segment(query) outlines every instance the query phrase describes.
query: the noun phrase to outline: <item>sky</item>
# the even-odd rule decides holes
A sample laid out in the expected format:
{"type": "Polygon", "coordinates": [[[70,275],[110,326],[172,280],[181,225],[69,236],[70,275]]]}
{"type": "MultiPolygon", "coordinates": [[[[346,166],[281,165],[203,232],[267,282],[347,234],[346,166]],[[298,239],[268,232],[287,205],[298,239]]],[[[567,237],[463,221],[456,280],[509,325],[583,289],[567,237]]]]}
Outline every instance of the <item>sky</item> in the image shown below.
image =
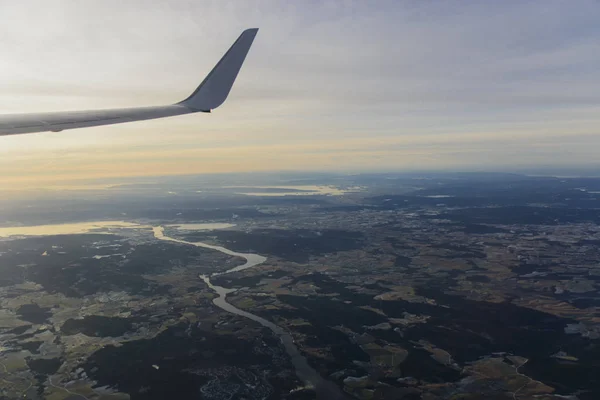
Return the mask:
{"type": "Polygon", "coordinates": [[[204,114],[69,131],[0,137],[0,190],[13,191],[37,187],[60,188],[104,178],[248,171],[313,171],[508,170],[532,167],[586,167],[600,164],[600,6],[597,1],[518,1],[486,2],[464,1],[364,1],[342,0],[293,2],[269,0],[175,0],[156,3],[139,0],[53,0],[0,0],[0,113],[41,112],[170,104],[188,97],[244,28],[259,27],[259,32],[226,103],[209,115],[204,114]]]}

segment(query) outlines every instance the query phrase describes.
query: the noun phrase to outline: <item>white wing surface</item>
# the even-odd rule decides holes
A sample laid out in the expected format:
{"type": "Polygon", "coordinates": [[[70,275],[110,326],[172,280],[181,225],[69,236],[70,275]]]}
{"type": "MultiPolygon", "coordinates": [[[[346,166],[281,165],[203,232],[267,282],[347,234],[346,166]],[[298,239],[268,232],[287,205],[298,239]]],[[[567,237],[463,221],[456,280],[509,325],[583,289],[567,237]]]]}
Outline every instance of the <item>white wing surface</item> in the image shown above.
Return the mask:
{"type": "Polygon", "coordinates": [[[189,97],[182,101],[172,105],[130,108],[83,111],[21,114],[0,115],[0,136],[49,131],[57,132],[63,130],[113,124],[168,117],[199,112],[207,113],[221,105],[226,99],[257,33],[259,29],[248,29],[243,32],[194,92],[189,97]]]}

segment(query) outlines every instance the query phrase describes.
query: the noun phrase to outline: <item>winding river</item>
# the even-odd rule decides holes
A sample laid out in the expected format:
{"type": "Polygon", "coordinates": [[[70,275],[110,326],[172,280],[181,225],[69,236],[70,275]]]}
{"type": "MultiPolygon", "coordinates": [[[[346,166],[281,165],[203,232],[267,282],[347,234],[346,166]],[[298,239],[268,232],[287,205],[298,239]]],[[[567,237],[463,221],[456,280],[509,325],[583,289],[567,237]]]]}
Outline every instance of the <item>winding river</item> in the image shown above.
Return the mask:
{"type": "Polygon", "coordinates": [[[286,351],[290,357],[298,378],[308,387],[314,388],[317,394],[317,398],[321,400],[340,400],[349,398],[340,388],[333,383],[321,377],[319,373],[310,366],[305,358],[298,350],[291,335],[282,328],[267,320],[256,315],[240,309],[227,302],[227,294],[235,291],[237,289],[230,289],[215,285],[210,280],[211,276],[216,276],[244,270],[263,263],[268,259],[260,255],[249,253],[239,253],[220,246],[215,246],[200,242],[190,242],[165,236],[163,226],[153,227],[154,235],[157,239],[216,250],[229,255],[245,258],[246,262],[242,265],[230,269],[224,272],[215,273],[210,276],[204,275],[199,276],[219,296],[212,301],[216,306],[226,311],[255,321],[268,328],[279,337],[286,351]]]}

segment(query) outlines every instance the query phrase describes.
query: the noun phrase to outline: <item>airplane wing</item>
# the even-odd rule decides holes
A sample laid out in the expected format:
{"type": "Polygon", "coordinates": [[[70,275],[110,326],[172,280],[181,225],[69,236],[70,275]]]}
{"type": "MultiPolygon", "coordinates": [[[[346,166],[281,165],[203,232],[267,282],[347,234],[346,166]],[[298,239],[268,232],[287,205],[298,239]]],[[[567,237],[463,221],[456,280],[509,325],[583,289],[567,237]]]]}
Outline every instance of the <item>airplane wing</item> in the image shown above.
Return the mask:
{"type": "Polygon", "coordinates": [[[68,129],[89,127],[168,117],[199,112],[210,112],[222,104],[226,99],[242,65],[258,30],[257,28],[244,31],[193,93],[188,98],[173,105],[84,111],[20,114],[0,115],[0,136],[48,131],[57,132],[68,129]]]}

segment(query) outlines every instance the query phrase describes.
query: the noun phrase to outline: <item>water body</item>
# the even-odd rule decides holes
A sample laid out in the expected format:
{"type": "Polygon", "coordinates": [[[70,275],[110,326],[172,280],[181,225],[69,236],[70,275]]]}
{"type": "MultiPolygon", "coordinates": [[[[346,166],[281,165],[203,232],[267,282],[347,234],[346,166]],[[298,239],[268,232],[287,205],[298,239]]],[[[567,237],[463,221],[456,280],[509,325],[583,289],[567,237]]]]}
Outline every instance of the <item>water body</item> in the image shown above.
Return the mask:
{"type": "Polygon", "coordinates": [[[169,227],[173,227],[179,230],[187,231],[190,230],[196,231],[197,230],[207,230],[224,229],[236,226],[235,224],[225,223],[197,223],[195,224],[184,224],[166,225],[169,227]]]}
{"type": "Polygon", "coordinates": [[[338,196],[350,192],[360,191],[361,187],[352,187],[344,190],[334,186],[308,185],[297,185],[293,186],[283,185],[274,185],[272,186],[225,186],[224,189],[230,189],[235,190],[235,193],[251,196],[259,196],[264,197],[268,196],[272,197],[291,196],[326,195],[338,196]]]}
{"type": "MultiPolygon", "coordinates": [[[[337,385],[321,377],[320,374],[309,365],[306,359],[298,350],[291,335],[282,328],[263,318],[251,313],[239,309],[227,302],[226,295],[233,292],[237,289],[230,289],[215,285],[210,281],[210,276],[204,275],[199,276],[211,289],[217,293],[219,297],[215,298],[213,302],[216,306],[226,311],[255,321],[268,328],[279,337],[294,366],[297,376],[306,386],[314,388],[317,394],[317,398],[321,400],[344,400],[349,398],[337,385]]],[[[246,259],[246,263],[223,272],[212,274],[213,277],[247,269],[266,262],[266,257],[251,253],[241,253],[235,252],[220,246],[215,246],[200,242],[189,242],[169,237],[164,235],[164,228],[160,226],[158,227],[153,227],[154,236],[158,239],[168,241],[216,250],[232,256],[242,257],[246,259]]]]}
{"type": "MultiPolygon", "coordinates": [[[[42,236],[91,233],[104,234],[113,233],[119,229],[148,229],[152,226],[133,222],[119,221],[91,221],[85,222],[28,226],[20,226],[0,227],[0,238],[7,238],[13,236],[42,236]]],[[[190,231],[224,229],[234,227],[236,224],[224,223],[193,223],[191,224],[179,224],[165,225],[183,231],[190,231]]],[[[121,245],[109,245],[105,246],[99,246],[96,248],[109,247],[117,247],[121,245]]]]}
{"type": "Polygon", "coordinates": [[[137,229],[149,227],[135,223],[122,221],[94,221],[92,222],[85,222],[61,224],[26,226],[0,227],[0,238],[6,238],[12,236],[41,236],[90,233],[90,232],[99,233],[110,233],[110,229],[135,228],[137,229]]]}
{"type": "Polygon", "coordinates": [[[224,272],[215,273],[211,276],[216,276],[244,270],[265,262],[267,258],[257,254],[249,253],[240,253],[232,251],[224,247],[212,245],[201,242],[189,242],[169,237],[164,235],[164,227],[160,226],[158,227],[153,227],[154,236],[159,239],[169,241],[185,244],[192,245],[199,247],[207,248],[222,252],[228,255],[245,258],[246,262],[242,265],[237,266],[224,272]]]}

